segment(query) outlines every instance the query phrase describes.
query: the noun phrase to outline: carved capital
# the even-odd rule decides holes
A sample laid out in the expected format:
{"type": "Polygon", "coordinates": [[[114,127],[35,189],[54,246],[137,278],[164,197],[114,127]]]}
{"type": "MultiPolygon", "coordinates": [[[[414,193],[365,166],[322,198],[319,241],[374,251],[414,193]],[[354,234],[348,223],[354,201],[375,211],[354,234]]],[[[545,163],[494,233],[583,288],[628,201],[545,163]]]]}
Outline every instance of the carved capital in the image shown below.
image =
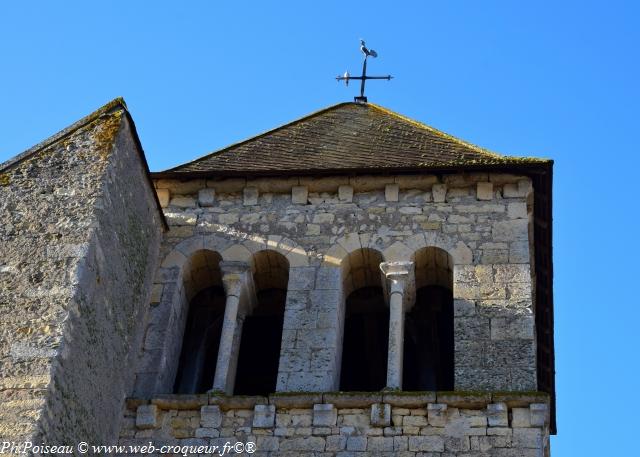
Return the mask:
{"type": "Polygon", "coordinates": [[[412,306],[415,294],[415,285],[414,262],[410,261],[394,261],[392,262],[384,262],[380,264],[380,270],[384,273],[386,278],[391,282],[391,286],[389,290],[390,297],[395,294],[402,295],[403,308],[406,310],[412,306]]]}
{"type": "Polygon", "coordinates": [[[234,296],[239,297],[244,286],[245,288],[250,281],[250,266],[247,262],[233,261],[221,261],[219,265],[221,270],[223,285],[227,296],[234,296]]]}

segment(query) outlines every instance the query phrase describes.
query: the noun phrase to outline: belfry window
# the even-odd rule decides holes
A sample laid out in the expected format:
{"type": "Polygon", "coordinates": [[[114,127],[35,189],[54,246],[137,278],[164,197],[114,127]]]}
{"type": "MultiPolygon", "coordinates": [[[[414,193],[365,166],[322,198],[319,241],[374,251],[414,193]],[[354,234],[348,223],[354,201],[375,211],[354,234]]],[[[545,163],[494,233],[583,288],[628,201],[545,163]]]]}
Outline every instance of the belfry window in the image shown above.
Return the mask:
{"type": "Polygon", "coordinates": [[[404,360],[403,367],[403,390],[412,391],[437,390],[453,390],[454,384],[453,294],[453,262],[451,256],[444,250],[432,247],[419,250],[415,255],[416,303],[405,317],[404,360]]]}
{"type": "Polygon", "coordinates": [[[219,263],[221,259],[219,254],[203,250],[193,254],[185,268],[184,277],[184,288],[189,304],[178,370],[174,386],[174,393],[186,394],[203,393],[212,388],[223,320],[225,301],[225,294],[222,284],[219,263]]]}
{"type": "Polygon", "coordinates": [[[254,257],[254,273],[253,277],[256,291],[257,303],[251,314],[245,318],[242,329],[242,336],[235,381],[234,394],[239,395],[265,395],[275,392],[277,379],[288,280],[289,266],[288,262],[283,255],[274,251],[267,250],[256,253],[254,257]]]}
{"type": "Polygon", "coordinates": [[[371,249],[360,249],[350,254],[344,261],[343,267],[344,271],[343,291],[346,297],[340,391],[377,391],[385,387],[387,374],[389,311],[384,295],[382,274],[379,266],[383,259],[380,253],[371,249]]]}

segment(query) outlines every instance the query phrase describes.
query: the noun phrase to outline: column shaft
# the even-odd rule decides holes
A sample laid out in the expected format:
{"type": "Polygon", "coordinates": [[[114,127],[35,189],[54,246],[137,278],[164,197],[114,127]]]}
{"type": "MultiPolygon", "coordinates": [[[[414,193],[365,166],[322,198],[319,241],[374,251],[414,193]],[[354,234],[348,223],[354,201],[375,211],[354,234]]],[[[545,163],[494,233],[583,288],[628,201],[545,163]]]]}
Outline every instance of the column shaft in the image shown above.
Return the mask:
{"type": "Polygon", "coordinates": [[[404,281],[393,281],[391,289],[390,302],[389,339],[387,375],[387,388],[392,389],[402,389],[403,360],[404,338],[404,314],[403,297],[404,281]]]}
{"type": "Polygon", "coordinates": [[[238,318],[238,313],[240,298],[240,281],[238,280],[227,288],[227,294],[223,324],[220,341],[213,386],[213,390],[222,391],[228,394],[232,394],[235,380],[235,370],[237,363],[242,326],[238,318]]]}

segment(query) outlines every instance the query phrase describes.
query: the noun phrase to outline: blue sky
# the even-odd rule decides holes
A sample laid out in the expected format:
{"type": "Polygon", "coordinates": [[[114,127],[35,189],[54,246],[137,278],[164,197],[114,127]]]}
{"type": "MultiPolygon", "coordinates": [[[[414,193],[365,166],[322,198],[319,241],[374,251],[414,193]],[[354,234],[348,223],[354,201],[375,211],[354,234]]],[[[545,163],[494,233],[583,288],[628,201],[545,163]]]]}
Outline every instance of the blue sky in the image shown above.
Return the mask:
{"type": "Polygon", "coordinates": [[[554,183],[554,238],[558,420],[559,435],[551,440],[553,456],[630,455],[635,446],[637,418],[633,404],[639,385],[637,264],[640,252],[632,233],[637,233],[639,147],[637,142],[640,69],[638,56],[640,12],[636,2],[607,1],[523,2],[506,1],[390,2],[172,2],[4,2],[0,8],[0,163],[120,95],[124,97],[134,118],[152,171],[168,168],[335,103],[351,100],[358,87],[339,84],[332,78],[348,69],[353,74],[360,70],[359,37],[380,55],[370,63],[369,74],[394,74],[395,80],[369,83],[369,100],[479,145],[505,154],[550,157],[556,160],[554,183]]]}

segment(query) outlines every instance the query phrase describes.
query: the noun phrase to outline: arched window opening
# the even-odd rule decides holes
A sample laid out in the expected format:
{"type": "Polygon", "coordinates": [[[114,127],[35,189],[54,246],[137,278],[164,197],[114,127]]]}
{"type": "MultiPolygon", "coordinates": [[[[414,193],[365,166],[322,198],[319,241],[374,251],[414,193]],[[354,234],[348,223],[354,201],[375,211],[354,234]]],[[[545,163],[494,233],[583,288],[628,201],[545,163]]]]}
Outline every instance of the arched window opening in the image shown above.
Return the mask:
{"type": "Polygon", "coordinates": [[[437,390],[454,390],[454,345],[453,322],[453,262],[451,256],[444,250],[430,246],[419,251],[415,254],[416,294],[416,303],[405,317],[404,367],[403,372],[403,390],[412,391],[437,390]]]}
{"type": "Polygon", "coordinates": [[[377,391],[383,389],[386,384],[388,349],[389,311],[384,295],[382,274],[379,267],[383,260],[380,253],[371,249],[360,249],[352,253],[344,260],[343,269],[344,274],[343,289],[346,298],[340,390],[345,391],[377,391]]]}
{"type": "Polygon", "coordinates": [[[212,388],[223,320],[225,304],[225,293],[222,285],[219,264],[221,258],[219,254],[209,251],[202,250],[194,253],[185,267],[184,276],[184,290],[189,304],[179,364],[174,386],[174,393],[186,394],[203,393],[212,388]]]}
{"type": "Polygon", "coordinates": [[[276,387],[288,281],[289,265],[285,257],[277,252],[268,250],[256,253],[254,257],[254,283],[256,291],[257,301],[256,306],[251,315],[244,319],[235,383],[234,394],[239,395],[265,395],[275,392],[276,387]]]}

